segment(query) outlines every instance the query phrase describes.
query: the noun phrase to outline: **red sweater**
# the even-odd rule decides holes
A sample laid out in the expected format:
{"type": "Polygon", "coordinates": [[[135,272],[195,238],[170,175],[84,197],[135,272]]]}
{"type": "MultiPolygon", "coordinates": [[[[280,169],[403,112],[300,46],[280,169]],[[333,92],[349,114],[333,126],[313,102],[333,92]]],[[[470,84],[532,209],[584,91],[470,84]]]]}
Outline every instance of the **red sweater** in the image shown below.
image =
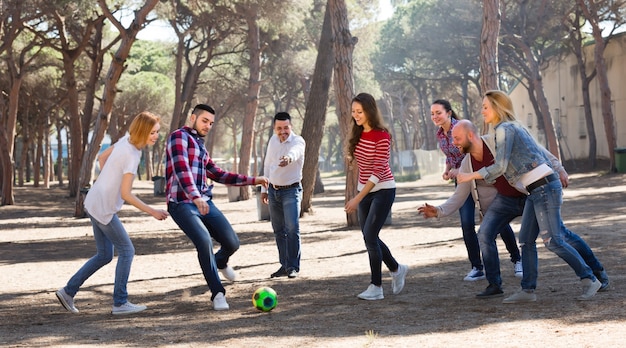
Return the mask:
{"type": "Polygon", "coordinates": [[[368,180],[377,185],[370,191],[372,192],[380,189],[395,188],[395,181],[389,165],[391,140],[389,133],[382,130],[374,129],[368,132],[363,132],[357,145],[354,152],[354,156],[357,161],[359,171],[358,186],[359,192],[364,187],[368,180]]]}

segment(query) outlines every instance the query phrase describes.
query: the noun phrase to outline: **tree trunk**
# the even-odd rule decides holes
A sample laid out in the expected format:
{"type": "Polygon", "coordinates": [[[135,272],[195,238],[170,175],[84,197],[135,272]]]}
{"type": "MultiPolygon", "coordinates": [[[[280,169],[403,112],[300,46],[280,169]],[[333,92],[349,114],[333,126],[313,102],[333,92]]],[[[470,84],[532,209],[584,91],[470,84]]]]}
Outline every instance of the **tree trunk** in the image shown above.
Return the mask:
{"type": "Polygon", "coordinates": [[[63,148],[62,135],[61,137],[63,127],[61,122],[57,117],[56,123],[57,145],[57,149],[56,168],[56,174],[58,182],[60,187],[64,187],[63,168],[64,168],[63,163],[63,148]]]}
{"type": "Polygon", "coordinates": [[[325,12],[313,76],[312,75],[311,87],[306,106],[305,115],[301,134],[306,143],[302,182],[303,188],[303,197],[301,205],[301,213],[313,213],[312,198],[315,191],[316,179],[316,174],[318,171],[318,162],[323,135],[330,87],[333,69],[332,30],[330,19],[330,9],[327,4],[325,12]]]}
{"type": "MultiPolygon", "coordinates": [[[[247,97],[242,132],[240,152],[239,174],[250,175],[250,161],[255,132],[254,127],[259,101],[259,97],[261,85],[261,56],[263,48],[261,46],[260,30],[257,21],[258,12],[255,6],[246,13],[246,22],[248,26],[248,48],[250,61],[249,62],[249,76],[247,92],[247,97]]],[[[241,186],[239,200],[248,200],[250,196],[249,186],[241,186]]]]}
{"type": "Polygon", "coordinates": [[[582,49],[579,50],[581,56],[577,56],[582,88],[583,105],[589,145],[588,152],[589,150],[588,158],[592,168],[596,169],[597,144],[597,140],[595,132],[595,127],[591,108],[590,85],[595,75],[595,71],[589,76],[587,76],[586,68],[586,64],[582,57],[582,49]]]}
{"type": "Polygon", "coordinates": [[[43,138],[43,134],[48,134],[42,132],[44,127],[40,126],[37,132],[36,141],[35,153],[33,157],[34,158],[33,163],[33,187],[40,187],[40,182],[42,171],[42,164],[46,165],[45,164],[43,138]]]}
{"type": "Polygon", "coordinates": [[[81,166],[84,162],[83,161],[84,148],[82,135],[83,127],[90,127],[87,125],[83,125],[79,111],[78,92],[74,68],[74,59],[65,52],[63,52],[64,59],[63,60],[65,85],[67,92],[68,104],[67,104],[69,116],[69,131],[71,142],[71,148],[68,154],[68,180],[69,196],[74,198],[77,194],[79,189],[79,178],[81,166]]]}
{"type": "MultiPolygon", "coordinates": [[[[334,84],[336,96],[336,102],[339,115],[339,122],[344,145],[346,147],[351,128],[354,122],[351,116],[351,102],[354,92],[352,70],[352,55],[357,39],[350,34],[346,4],[344,0],[328,0],[328,6],[330,6],[331,20],[331,24],[333,31],[333,44],[335,61],[334,70],[334,84]]],[[[345,201],[346,203],[357,194],[358,169],[355,162],[349,163],[347,157],[345,160],[346,176],[346,180],[345,201]]],[[[358,216],[356,212],[350,214],[346,214],[347,221],[347,225],[351,227],[358,226],[358,216]]]]}
{"type": "Polygon", "coordinates": [[[543,121],[544,130],[546,138],[546,147],[557,159],[561,158],[559,149],[559,145],[555,129],[549,107],[544,91],[543,83],[539,71],[539,66],[533,61],[533,79],[529,83],[533,85],[534,95],[536,99],[538,108],[538,113],[541,117],[543,121]]]}
{"type": "Polygon", "coordinates": [[[1,193],[2,195],[0,205],[14,205],[13,185],[14,173],[14,145],[19,97],[23,77],[16,74],[14,74],[9,94],[9,105],[6,116],[5,121],[0,130],[0,148],[2,163],[2,180],[1,193]]]}
{"type": "MultiPolygon", "coordinates": [[[[498,38],[500,30],[501,19],[500,6],[500,0],[483,0],[483,20],[481,33],[480,52],[480,81],[481,95],[489,90],[498,89],[498,38]]],[[[487,133],[489,126],[483,122],[483,133],[487,133]]]]}
{"type": "Polygon", "coordinates": [[[600,89],[601,105],[602,115],[608,148],[609,156],[609,172],[617,172],[615,160],[615,155],[614,150],[617,145],[615,130],[615,123],[614,116],[611,109],[611,91],[608,80],[606,60],[604,58],[604,51],[606,47],[599,21],[597,17],[599,6],[594,0],[582,1],[584,0],[578,0],[579,5],[583,12],[587,21],[592,26],[592,35],[595,41],[594,52],[594,56],[598,82],[600,89]]]}

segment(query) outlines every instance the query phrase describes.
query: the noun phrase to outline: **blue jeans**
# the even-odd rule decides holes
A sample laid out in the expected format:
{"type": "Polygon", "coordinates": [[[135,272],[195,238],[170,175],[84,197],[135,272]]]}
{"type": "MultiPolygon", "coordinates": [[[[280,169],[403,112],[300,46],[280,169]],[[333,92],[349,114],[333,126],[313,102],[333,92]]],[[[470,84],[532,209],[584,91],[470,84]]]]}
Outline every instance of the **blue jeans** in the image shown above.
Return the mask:
{"type": "Polygon", "coordinates": [[[555,180],[533,190],[528,197],[528,202],[523,213],[520,234],[520,243],[522,251],[523,277],[521,283],[523,289],[535,289],[537,284],[538,268],[538,259],[536,247],[536,239],[540,235],[545,246],[565,261],[581,279],[588,278],[595,282],[596,278],[593,274],[592,267],[603,268],[587,244],[576,234],[565,228],[561,216],[562,194],[562,187],[559,180],[555,180]]]}
{"type": "Polygon", "coordinates": [[[518,259],[513,262],[520,260],[514,233],[509,224],[515,218],[522,215],[524,208],[526,197],[510,197],[499,194],[497,194],[487,211],[480,226],[478,234],[478,238],[485,268],[486,278],[489,283],[501,287],[502,282],[501,278],[500,267],[496,238],[499,232],[504,240],[506,233],[510,239],[512,235],[518,259]]]}
{"type": "Polygon", "coordinates": [[[467,251],[470,262],[473,268],[480,270],[483,270],[483,265],[481,259],[479,241],[475,229],[475,203],[471,194],[470,194],[461,208],[459,209],[461,224],[463,238],[467,251]]]}
{"type": "Polygon", "coordinates": [[[358,217],[368,254],[371,273],[371,284],[378,286],[382,286],[382,263],[384,262],[390,271],[396,271],[398,268],[398,264],[391,254],[390,250],[386,245],[379,237],[379,233],[387,218],[395,198],[396,188],[391,189],[383,189],[367,194],[359,204],[358,209],[358,217]]]}
{"type": "Polygon", "coordinates": [[[274,233],[279,255],[279,261],[282,267],[287,271],[294,270],[300,272],[301,244],[299,222],[301,208],[302,192],[302,188],[298,187],[276,190],[270,185],[268,190],[268,194],[270,218],[274,233]]]}
{"type": "Polygon", "coordinates": [[[226,293],[218,274],[218,270],[227,267],[229,258],[238,250],[240,243],[238,238],[230,223],[219,209],[209,199],[209,211],[205,216],[200,214],[194,203],[180,203],[168,202],[168,211],[175,222],[193,243],[196,248],[200,265],[207,284],[212,293],[212,300],[218,292],[226,293]],[[220,244],[220,249],[217,253],[213,254],[213,245],[212,238],[220,244]]]}
{"type": "Polygon", "coordinates": [[[127,284],[131,266],[135,251],[134,247],[125,229],[118,218],[116,213],[107,225],[102,224],[90,216],[96,245],[96,254],[85,263],[70,279],[64,289],[68,295],[74,296],[85,281],[98,270],[112,261],[115,247],[118,253],[118,259],[115,274],[113,301],[114,306],[119,306],[127,302],[128,295],[127,290],[127,284]]]}

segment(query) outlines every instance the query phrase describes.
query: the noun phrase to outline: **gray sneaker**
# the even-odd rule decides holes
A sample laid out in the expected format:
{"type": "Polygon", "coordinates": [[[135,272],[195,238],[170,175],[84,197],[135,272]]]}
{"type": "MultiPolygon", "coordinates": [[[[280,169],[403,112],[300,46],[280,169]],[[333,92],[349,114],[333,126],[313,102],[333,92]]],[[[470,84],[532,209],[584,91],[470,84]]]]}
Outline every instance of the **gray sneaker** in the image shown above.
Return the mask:
{"type": "Polygon", "coordinates": [[[603,269],[600,271],[593,271],[593,272],[596,277],[601,283],[602,284],[598,292],[601,292],[609,290],[609,279],[607,274],[605,270],[603,269]]]}
{"type": "Polygon", "coordinates": [[[534,302],[537,300],[536,295],[533,290],[527,291],[522,289],[512,295],[508,297],[503,300],[503,303],[508,304],[517,303],[534,302]]]}
{"type": "Polygon", "coordinates": [[[581,281],[583,292],[577,299],[583,301],[590,300],[602,286],[602,284],[597,278],[594,282],[590,280],[592,279],[586,278],[581,280],[581,281]]]}
{"type": "Polygon", "coordinates": [[[390,274],[392,278],[392,292],[395,296],[395,294],[399,294],[402,290],[404,286],[405,282],[405,278],[408,272],[408,265],[398,264],[398,269],[394,272],[390,272],[390,274]]]}
{"type": "Polygon", "coordinates": [[[59,301],[63,306],[66,310],[72,313],[79,313],[79,311],[74,305],[73,297],[66,293],[66,292],[63,287],[56,292],[56,295],[59,301]]]}
{"type": "Polygon", "coordinates": [[[113,306],[112,309],[112,314],[115,315],[123,315],[135,313],[140,312],[146,309],[147,309],[147,307],[143,305],[137,305],[127,301],[127,302],[119,306],[113,306]]]}
{"type": "Polygon", "coordinates": [[[366,290],[358,295],[356,296],[359,298],[365,300],[380,300],[384,299],[383,291],[382,286],[377,286],[373,284],[370,284],[366,290]]]}

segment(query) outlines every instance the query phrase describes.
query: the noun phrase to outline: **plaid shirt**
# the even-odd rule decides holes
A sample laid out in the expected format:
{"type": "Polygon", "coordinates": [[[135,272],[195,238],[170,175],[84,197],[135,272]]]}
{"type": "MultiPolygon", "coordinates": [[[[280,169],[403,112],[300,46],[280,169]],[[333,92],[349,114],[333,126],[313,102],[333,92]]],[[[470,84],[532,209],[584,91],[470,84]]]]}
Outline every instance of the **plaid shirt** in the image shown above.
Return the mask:
{"type": "Polygon", "coordinates": [[[452,117],[451,122],[451,126],[448,132],[444,134],[443,128],[439,128],[436,134],[440,147],[446,157],[446,164],[449,164],[451,168],[459,168],[463,159],[466,156],[453,144],[452,135],[452,130],[458,121],[452,117]]]}
{"type": "Polygon", "coordinates": [[[166,173],[167,187],[167,202],[191,203],[194,199],[204,197],[211,199],[213,184],[208,184],[206,178],[226,185],[241,186],[254,184],[255,178],[225,171],[215,165],[205,148],[203,138],[199,136],[194,129],[185,126],[169,134],[167,142],[166,173]]]}

